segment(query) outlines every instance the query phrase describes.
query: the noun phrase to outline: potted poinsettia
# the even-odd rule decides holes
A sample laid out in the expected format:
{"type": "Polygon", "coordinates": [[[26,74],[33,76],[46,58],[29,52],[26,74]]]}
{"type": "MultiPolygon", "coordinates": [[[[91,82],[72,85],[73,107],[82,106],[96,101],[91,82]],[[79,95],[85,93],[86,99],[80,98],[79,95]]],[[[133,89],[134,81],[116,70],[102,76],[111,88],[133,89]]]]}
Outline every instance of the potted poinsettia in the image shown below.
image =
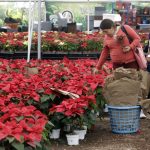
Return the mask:
{"type": "MultiPolygon", "coordinates": [[[[76,129],[84,129],[84,128],[85,125],[90,126],[92,126],[89,124],[93,123],[92,115],[91,114],[93,113],[92,108],[93,106],[91,105],[96,105],[96,101],[94,96],[82,96],[82,97],[75,99],[67,99],[63,100],[61,104],[57,105],[56,105],[50,109],[50,112],[57,113],[59,112],[60,113],[65,117],[61,119],[61,123],[62,122],[65,124],[71,124],[71,127],[72,131],[76,129]],[[91,119],[91,121],[88,120],[91,119]]],[[[84,130],[84,134],[85,134],[85,130],[84,130]]]]}
{"type": "Polygon", "coordinates": [[[53,125],[53,126],[50,132],[50,138],[53,139],[58,139],[60,137],[61,127],[62,129],[62,124],[61,119],[65,118],[64,117],[64,115],[58,112],[52,114],[50,113],[52,115],[49,116],[50,120],[53,125]]]}

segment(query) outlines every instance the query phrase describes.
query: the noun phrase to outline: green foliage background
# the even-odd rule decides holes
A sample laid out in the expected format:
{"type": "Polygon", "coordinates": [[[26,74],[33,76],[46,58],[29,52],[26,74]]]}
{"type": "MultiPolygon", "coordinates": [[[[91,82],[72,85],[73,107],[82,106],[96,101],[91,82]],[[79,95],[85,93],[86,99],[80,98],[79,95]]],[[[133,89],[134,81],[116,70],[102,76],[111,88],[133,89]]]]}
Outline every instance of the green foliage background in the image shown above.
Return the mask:
{"type": "Polygon", "coordinates": [[[67,11],[71,11],[73,15],[74,19],[75,22],[78,23],[82,23],[83,25],[83,30],[86,30],[87,19],[86,18],[87,14],[85,11],[85,13],[80,9],[88,10],[88,9],[92,10],[93,14],[92,12],[90,15],[94,15],[94,13],[95,6],[105,6],[107,11],[110,12],[111,12],[112,8],[112,2],[106,3],[95,3],[79,2],[81,3],[73,2],[72,3],[66,2],[62,3],[54,2],[45,2],[46,6],[47,19],[49,15],[51,15],[55,14],[59,12],[63,12],[67,10],[67,11]]]}
{"type": "MultiPolygon", "coordinates": [[[[74,17],[74,21],[78,23],[82,23],[83,25],[83,30],[86,30],[86,14],[81,11],[81,8],[86,8],[94,11],[95,6],[105,6],[107,11],[110,12],[112,11],[112,2],[90,2],[89,4],[86,2],[79,2],[81,3],[76,2],[72,2],[72,3],[68,1],[69,2],[60,2],[50,1],[42,2],[42,20],[49,19],[49,15],[55,14],[58,12],[62,12],[66,10],[68,10],[72,12],[74,17]]],[[[29,13],[28,6],[29,2],[0,2],[0,26],[2,26],[4,22],[5,17],[8,17],[6,12],[8,12],[8,15],[14,18],[20,18],[23,24],[27,24],[28,22],[28,11],[29,13]]],[[[137,7],[142,7],[149,6],[150,2],[146,1],[148,2],[133,2],[131,3],[137,7]]],[[[38,10],[36,6],[35,18],[37,18],[34,20],[37,20],[38,14],[37,12],[38,10]]],[[[91,15],[93,15],[92,13],[91,15]]]]}

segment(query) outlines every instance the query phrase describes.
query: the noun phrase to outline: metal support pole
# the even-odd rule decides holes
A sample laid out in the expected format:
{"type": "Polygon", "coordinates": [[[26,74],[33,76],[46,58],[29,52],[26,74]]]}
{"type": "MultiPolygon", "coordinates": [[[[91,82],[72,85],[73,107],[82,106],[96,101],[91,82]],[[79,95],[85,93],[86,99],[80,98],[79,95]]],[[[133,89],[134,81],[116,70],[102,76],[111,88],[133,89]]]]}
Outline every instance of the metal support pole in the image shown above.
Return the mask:
{"type": "Polygon", "coordinates": [[[41,59],[41,0],[38,0],[38,59],[41,59]]]}
{"type": "Polygon", "coordinates": [[[30,60],[31,46],[31,0],[29,0],[29,17],[28,21],[29,19],[28,26],[28,49],[27,58],[27,62],[31,61],[30,60]]]}

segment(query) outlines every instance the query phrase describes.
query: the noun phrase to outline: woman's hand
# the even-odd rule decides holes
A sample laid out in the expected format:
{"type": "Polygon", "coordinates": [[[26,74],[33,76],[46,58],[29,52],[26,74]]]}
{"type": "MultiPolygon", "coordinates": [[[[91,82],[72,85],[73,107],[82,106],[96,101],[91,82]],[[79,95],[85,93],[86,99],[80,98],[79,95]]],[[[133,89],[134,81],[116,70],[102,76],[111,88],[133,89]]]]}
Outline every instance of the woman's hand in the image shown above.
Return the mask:
{"type": "Polygon", "coordinates": [[[102,68],[107,74],[111,74],[111,70],[105,65],[103,65],[102,68]]]}
{"type": "Polygon", "coordinates": [[[99,71],[97,68],[93,68],[92,72],[94,73],[92,74],[98,74],[99,72],[99,71]]]}
{"type": "MultiPolygon", "coordinates": [[[[102,67],[102,71],[103,69],[107,74],[111,74],[113,72],[105,65],[103,65],[102,67]]],[[[93,68],[92,71],[93,74],[98,74],[99,72],[100,71],[96,68],[93,68]]]]}
{"type": "Polygon", "coordinates": [[[123,48],[123,52],[125,52],[125,53],[130,51],[131,47],[130,49],[130,46],[126,46],[124,47],[123,48]]]}

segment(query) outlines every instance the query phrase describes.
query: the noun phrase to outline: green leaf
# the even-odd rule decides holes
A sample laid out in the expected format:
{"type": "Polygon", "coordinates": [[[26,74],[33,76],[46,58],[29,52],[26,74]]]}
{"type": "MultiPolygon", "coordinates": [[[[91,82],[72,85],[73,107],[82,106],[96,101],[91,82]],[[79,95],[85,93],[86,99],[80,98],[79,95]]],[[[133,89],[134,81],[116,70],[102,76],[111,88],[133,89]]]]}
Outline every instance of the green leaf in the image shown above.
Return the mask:
{"type": "Polygon", "coordinates": [[[24,136],[21,135],[20,138],[20,139],[23,144],[24,140],[24,136]]]}
{"type": "Polygon", "coordinates": [[[54,100],[56,96],[52,94],[49,95],[49,96],[51,100],[54,100]]]}
{"type": "Polygon", "coordinates": [[[51,148],[50,149],[51,145],[50,141],[43,141],[42,144],[42,150],[50,150],[51,148]]]}
{"type": "Polygon", "coordinates": [[[47,140],[48,134],[48,132],[42,132],[42,138],[45,140],[47,140]]]}
{"type": "Polygon", "coordinates": [[[49,102],[47,101],[45,102],[40,105],[40,109],[42,109],[47,110],[49,107],[49,102]]]}
{"type": "Polygon", "coordinates": [[[24,119],[24,116],[19,116],[21,117],[16,117],[16,119],[18,122],[24,119]]]}
{"type": "Polygon", "coordinates": [[[30,105],[33,104],[34,100],[32,99],[30,100],[29,100],[26,102],[30,105]]]}
{"type": "Polygon", "coordinates": [[[34,143],[35,143],[37,147],[42,148],[42,146],[39,142],[35,141],[34,143]]]}
{"type": "Polygon", "coordinates": [[[24,144],[20,143],[17,141],[16,141],[12,143],[12,145],[15,149],[16,147],[16,150],[24,150],[24,144]]]}
{"type": "Polygon", "coordinates": [[[24,150],[33,150],[33,148],[29,146],[27,146],[27,148],[26,146],[24,150]]]}
{"type": "MultiPolygon", "coordinates": [[[[7,137],[6,139],[10,142],[8,143],[12,143],[13,142],[15,138],[13,137],[7,137]]],[[[1,149],[0,148],[0,150],[1,150],[1,149]]]]}
{"type": "Polygon", "coordinates": [[[100,94],[102,94],[102,88],[100,87],[97,88],[97,93],[100,94]]]}
{"type": "Polygon", "coordinates": [[[47,143],[49,142],[44,142],[46,141],[42,142],[40,147],[38,146],[37,145],[36,150],[50,150],[50,144],[47,143]]]}
{"type": "Polygon", "coordinates": [[[41,101],[42,103],[47,101],[48,99],[49,101],[49,95],[44,95],[41,97],[41,101]]]}
{"type": "Polygon", "coordinates": [[[5,150],[5,148],[0,146],[0,150],[5,150]]]}
{"type": "Polygon", "coordinates": [[[54,126],[54,124],[52,122],[48,121],[48,123],[50,126],[54,126]]]}
{"type": "Polygon", "coordinates": [[[43,93],[44,91],[44,89],[40,89],[39,91],[38,89],[38,93],[43,93]]]}

